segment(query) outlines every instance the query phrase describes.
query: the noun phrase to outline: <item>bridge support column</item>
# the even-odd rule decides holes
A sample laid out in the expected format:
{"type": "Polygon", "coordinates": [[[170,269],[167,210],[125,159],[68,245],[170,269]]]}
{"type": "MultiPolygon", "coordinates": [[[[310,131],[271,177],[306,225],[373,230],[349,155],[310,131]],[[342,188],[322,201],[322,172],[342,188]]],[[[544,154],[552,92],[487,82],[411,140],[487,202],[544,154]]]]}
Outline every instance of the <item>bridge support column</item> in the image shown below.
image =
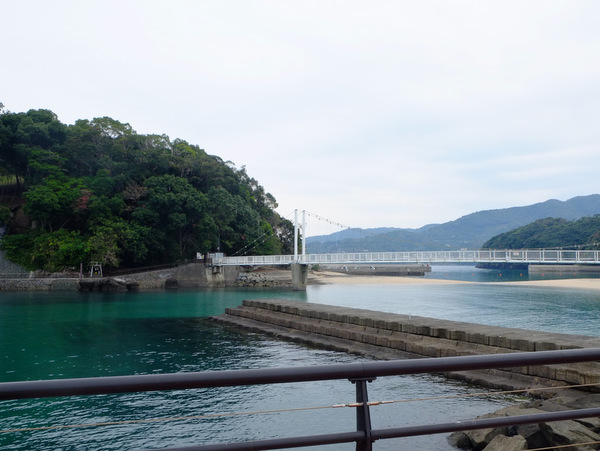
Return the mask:
{"type": "Polygon", "coordinates": [[[294,291],[304,291],[306,290],[308,274],[308,265],[299,263],[291,263],[292,279],[292,287],[294,291]]]}

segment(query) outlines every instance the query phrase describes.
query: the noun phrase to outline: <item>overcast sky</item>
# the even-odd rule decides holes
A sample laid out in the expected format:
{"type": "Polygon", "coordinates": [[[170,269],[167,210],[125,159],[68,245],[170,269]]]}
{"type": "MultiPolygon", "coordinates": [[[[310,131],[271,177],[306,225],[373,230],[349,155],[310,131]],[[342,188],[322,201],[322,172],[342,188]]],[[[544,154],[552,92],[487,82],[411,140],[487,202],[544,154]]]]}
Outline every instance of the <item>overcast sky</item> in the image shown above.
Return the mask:
{"type": "MultiPolygon", "coordinates": [[[[277,199],[281,216],[292,217],[294,209],[305,210],[352,227],[414,227],[450,221],[476,211],[533,204],[553,198],[561,200],[600,192],[600,2],[595,0],[543,1],[275,0],[64,1],[0,0],[0,100],[10,112],[41,108],[53,110],[64,123],[106,116],[128,123],[139,133],[166,134],[172,139],[181,138],[245,169],[277,199]]],[[[318,234],[336,232],[319,225],[318,234]]]]}

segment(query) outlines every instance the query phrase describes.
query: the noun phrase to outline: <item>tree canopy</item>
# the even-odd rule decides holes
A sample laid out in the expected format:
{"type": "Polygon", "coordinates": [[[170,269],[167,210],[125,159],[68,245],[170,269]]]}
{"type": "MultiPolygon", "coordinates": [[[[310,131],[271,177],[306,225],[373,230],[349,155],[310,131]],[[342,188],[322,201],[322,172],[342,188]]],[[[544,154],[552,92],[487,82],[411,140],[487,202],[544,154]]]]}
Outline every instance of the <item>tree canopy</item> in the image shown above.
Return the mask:
{"type": "Polygon", "coordinates": [[[11,176],[24,200],[25,225],[16,223],[15,207],[0,204],[10,233],[3,238],[2,245],[10,259],[28,268],[55,271],[94,261],[110,267],[135,267],[175,262],[203,253],[219,251],[228,254],[274,254],[291,253],[293,248],[293,225],[275,212],[276,201],[247,171],[208,153],[197,146],[180,139],[171,140],[167,135],[138,135],[130,125],[108,117],[78,120],[72,125],[62,124],[51,110],[30,110],[25,113],[13,113],[0,109],[0,176],[11,176]]]}

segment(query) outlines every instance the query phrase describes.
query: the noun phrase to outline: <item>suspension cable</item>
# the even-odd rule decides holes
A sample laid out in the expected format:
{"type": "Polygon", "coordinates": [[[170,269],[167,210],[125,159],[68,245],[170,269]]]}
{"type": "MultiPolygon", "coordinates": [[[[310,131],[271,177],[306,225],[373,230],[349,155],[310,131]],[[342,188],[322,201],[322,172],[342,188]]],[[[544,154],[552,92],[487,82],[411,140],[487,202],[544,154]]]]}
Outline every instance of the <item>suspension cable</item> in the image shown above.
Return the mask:
{"type": "Polygon", "coordinates": [[[333,225],[335,225],[344,229],[351,229],[352,227],[345,225],[335,221],[330,220],[313,213],[306,211],[307,215],[315,217],[315,218],[333,225]]]}

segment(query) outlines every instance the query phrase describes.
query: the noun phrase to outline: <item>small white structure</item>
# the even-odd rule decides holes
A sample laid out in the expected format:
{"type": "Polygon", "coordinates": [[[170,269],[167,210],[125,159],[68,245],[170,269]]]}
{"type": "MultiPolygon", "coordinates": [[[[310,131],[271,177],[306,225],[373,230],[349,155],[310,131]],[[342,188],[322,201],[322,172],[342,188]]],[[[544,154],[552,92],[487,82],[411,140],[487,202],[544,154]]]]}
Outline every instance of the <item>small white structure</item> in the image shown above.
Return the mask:
{"type": "Polygon", "coordinates": [[[90,264],[90,278],[98,277],[101,278],[103,277],[102,265],[97,262],[95,262],[90,264]]]}

